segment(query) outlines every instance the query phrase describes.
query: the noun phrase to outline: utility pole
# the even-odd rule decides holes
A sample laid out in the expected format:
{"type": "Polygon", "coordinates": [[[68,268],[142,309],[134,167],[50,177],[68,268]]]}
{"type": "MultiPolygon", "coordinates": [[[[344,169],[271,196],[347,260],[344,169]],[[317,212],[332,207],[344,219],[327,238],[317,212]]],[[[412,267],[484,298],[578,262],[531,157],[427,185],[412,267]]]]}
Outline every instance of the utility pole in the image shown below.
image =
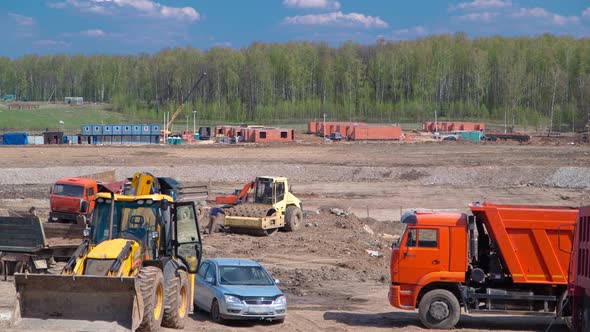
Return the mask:
{"type": "Polygon", "coordinates": [[[323,141],[325,141],[326,125],[326,118],[327,114],[325,113],[323,113],[323,141]]]}
{"type": "Polygon", "coordinates": [[[192,112],[193,114],[193,136],[196,132],[196,113],[198,112],[194,111],[192,112]]]}

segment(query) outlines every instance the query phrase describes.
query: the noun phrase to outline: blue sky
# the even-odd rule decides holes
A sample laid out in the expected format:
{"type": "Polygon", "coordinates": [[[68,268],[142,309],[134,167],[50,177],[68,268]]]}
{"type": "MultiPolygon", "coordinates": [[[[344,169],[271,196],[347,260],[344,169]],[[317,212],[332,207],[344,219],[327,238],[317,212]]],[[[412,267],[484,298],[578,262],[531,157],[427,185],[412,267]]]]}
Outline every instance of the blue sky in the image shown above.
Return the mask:
{"type": "Polygon", "coordinates": [[[462,1],[424,0],[164,0],[0,0],[0,30],[2,34],[2,46],[0,56],[18,57],[29,53],[48,54],[62,53],[75,54],[122,54],[153,53],[167,47],[193,47],[205,50],[215,46],[238,48],[249,46],[252,42],[325,41],[335,46],[350,39],[367,45],[379,39],[398,40],[414,39],[433,34],[464,32],[471,37],[499,35],[508,36],[530,36],[546,33],[579,37],[590,37],[590,1],[574,0],[468,0],[462,1]]]}

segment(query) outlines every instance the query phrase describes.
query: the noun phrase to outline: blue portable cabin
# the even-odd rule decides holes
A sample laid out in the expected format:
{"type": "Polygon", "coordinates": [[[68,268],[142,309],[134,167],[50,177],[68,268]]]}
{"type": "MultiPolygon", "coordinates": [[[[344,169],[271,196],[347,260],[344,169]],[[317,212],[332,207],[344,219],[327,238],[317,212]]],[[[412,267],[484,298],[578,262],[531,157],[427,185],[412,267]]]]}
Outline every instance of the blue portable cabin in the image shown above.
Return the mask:
{"type": "Polygon", "coordinates": [[[28,133],[24,132],[20,132],[22,133],[4,133],[2,139],[2,145],[28,145],[28,133]]]}
{"type": "Polygon", "coordinates": [[[142,131],[142,125],[131,125],[132,129],[131,134],[134,135],[141,135],[142,131]]]}
{"type": "Polygon", "coordinates": [[[113,135],[113,126],[111,125],[104,125],[103,128],[103,135],[104,135],[108,136],[113,135]]]}
{"type": "Polygon", "coordinates": [[[92,130],[91,134],[95,136],[99,135],[97,136],[103,135],[103,127],[104,126],[95,124],[96,125],[92,125],[92,130]]]}
{"type": "Polygon", "coordinates": [[[92,135],[92,125],[82,125],[81,128],[81,135],[86,136],[88,136],[92,135]]]}

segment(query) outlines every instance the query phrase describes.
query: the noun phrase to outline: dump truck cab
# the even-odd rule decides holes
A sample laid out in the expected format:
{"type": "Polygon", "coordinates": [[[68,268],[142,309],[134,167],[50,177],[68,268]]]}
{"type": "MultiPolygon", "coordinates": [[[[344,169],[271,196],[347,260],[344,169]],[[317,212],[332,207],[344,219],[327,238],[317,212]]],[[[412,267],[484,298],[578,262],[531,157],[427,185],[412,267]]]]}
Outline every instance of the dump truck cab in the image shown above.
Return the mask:
{"type": "Polygon", "coordinates": [[[77,215],[85,215],[94,209],[94,201],[95,195],[98,191],[98,186],[97,181],[84,178],[64,178],[57,181],[51,188],[49,222],[55,222],[59,221],[76,222],[77,215]]]}
{"type": "Polygon", "coordinates": [[[467,238],[466,234],[467,218],[466,214],[454,213],[407,212],[402,218],[401,222],[405,224],[406,228],[403,235],[393,247],[391,259],[391,275],[392,287],[390,293],[390,303],[397,307],[409,309],[415,308],[423,287],[433,283],[440,282],[459,283],[464,282],[468,265],[467,260],[467,238]]]}
{"type": "Polygon", "coordinates": [[[577,208],[549,206],[528,206],[481,203],[469,204],[472,215],[444,212],[407,212],[400,220],[407,227],[397,243],[393,244],[390,266],[391,270],[391,283],[389,293],[390,304],[400,309],[413,310],[418,309],[420,321],[428,328],[452,329],[459,319],[462,308],[467,313],[493,313],[541,315],[569,314],[558,310],[567,298],[567,276],[573,239],[574,226],[578,213],[577,208]]]}

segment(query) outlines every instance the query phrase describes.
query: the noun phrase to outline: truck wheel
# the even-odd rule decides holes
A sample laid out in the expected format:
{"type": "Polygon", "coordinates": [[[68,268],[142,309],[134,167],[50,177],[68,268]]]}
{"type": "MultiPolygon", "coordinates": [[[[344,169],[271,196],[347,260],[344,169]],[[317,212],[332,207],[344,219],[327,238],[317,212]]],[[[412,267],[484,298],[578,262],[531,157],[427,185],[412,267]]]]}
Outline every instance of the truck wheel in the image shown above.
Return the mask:
{"type": "Polygon", "coordinates": [[[140,325],[137,331],[146,332],[154,332],[159,331],[163,317],[164,307],[164,280],[162,272],[158,267],[148,266],[141,269],[137,276],[144,305],[144,314],[140,325]]]}
{"type": "Polygon", "coordinates": [[[187,273],[182,270],[177,270],[177,277],[171,279],[166,288],[166,303],[164,309],[164,313],[162,322],[162,326],[177,329],[183,329],[185,325],[185,318],[187,317],[189,310],[190,286],[187,273]]]}
{"type": "Polygon", "coordinates": [[[299,229],[301,225],[302,221],[302,213],[301,209],[295,206],[288,206],[286,210],[285,217],[285,231],[295,231],[299,229]]]}
{"type": "Polygon", "coordinates": [[[441,289],[433,290],[424,295],[419,304],[419,318],[423,325],[431,329],[453,329],[460,317],[460,306],[456,297],[449,291],[441,289]]]}

